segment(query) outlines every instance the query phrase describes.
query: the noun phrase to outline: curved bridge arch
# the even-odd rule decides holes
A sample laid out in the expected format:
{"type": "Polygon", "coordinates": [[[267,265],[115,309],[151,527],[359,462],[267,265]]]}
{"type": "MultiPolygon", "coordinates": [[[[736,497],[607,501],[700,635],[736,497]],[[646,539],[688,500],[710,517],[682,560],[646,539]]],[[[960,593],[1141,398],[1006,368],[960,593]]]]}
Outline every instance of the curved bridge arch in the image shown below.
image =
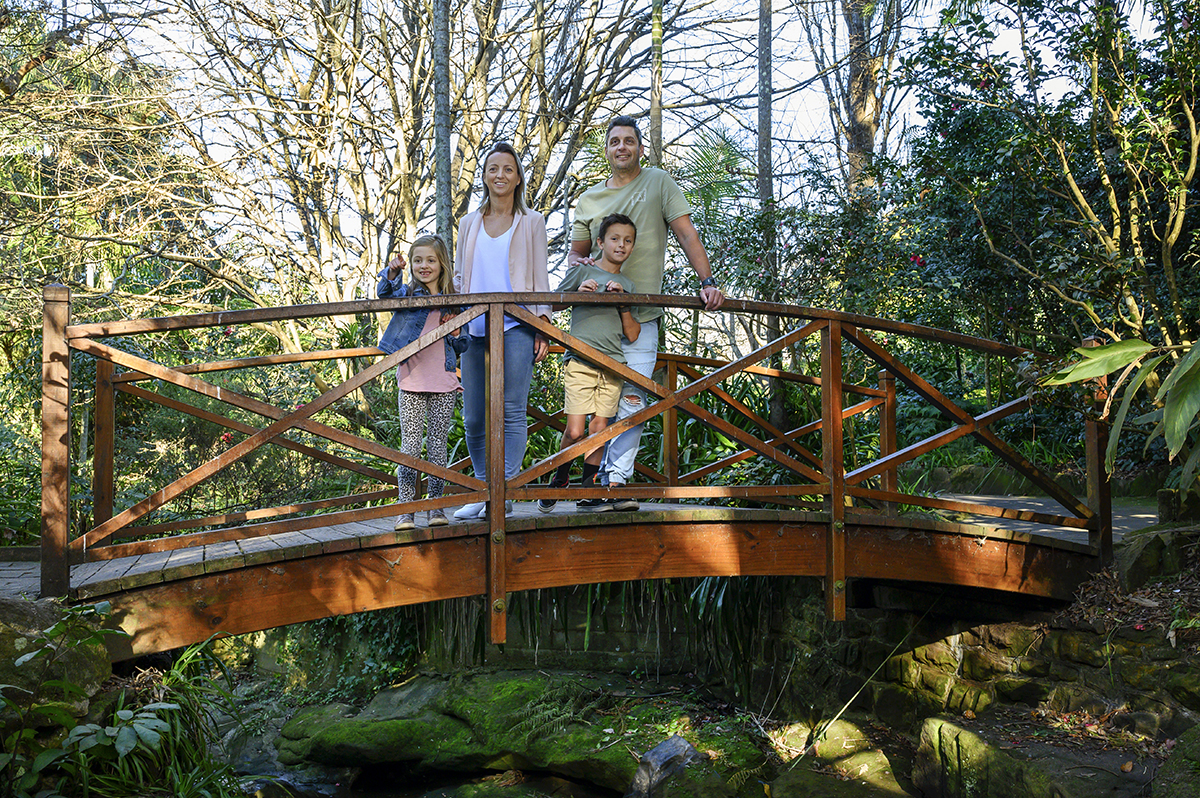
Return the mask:
{"type": "MultiPolygon", "coordinates": [[[[483,595],[491,610],[490,639],[504,642],[508,592],[540,587],[642,578],[760,574],[821,576],[825,580],[827,613],[843,618],[848,578],[890,578],[977,586],[1066,599],[1082,577],[1111,557],[1111,516],[1101,462],[1104,427],[1088,422],[1089,498],[1075,497],[994,432],[993,424],[1030,406],[1022,395],[974,415],[905,363],[906,341],[934,342],[1000,359],[1029,354],[1026,350],[953,332],[818,309],[731,300],[721,312],[781,318],[782,335],[729,362],[671,352],[660,356],[664,385],[647,380],[524,310],[524,304],[616,304],[619,299],[589,294],[478,295],[381,300],[76,325],[69,324],[69,294],[47,288],[43,382],[43,595],[111,598],[133,640],[126,654],[325,616],[464,595],[483,595]],[[444,469],[321,422],[315,416],[422,348],[482,315],[497,336],[506,314],[533,326],[556,342],[646,388],[652,401],[638,415],[564,451],[545,457],[507,481],[502,474],[467,476],[463,462],[444,469]],[[553,489],[539,481],[562,464],[637,422],[662,416],[662,444],[657,466],[639,463],[642,480],[623,494],[655,502],[740,500],[796,509],[746,510],[649,505],[645,514],[507,519],[492,512],[484,523],[410,537],[390,531],[392,475],[374,462],[405,464],[443,477],[459,492],[406,505],[414,513],[476,501],[571,499],[602,495],[601,488],[553,489]],[[144,334],[419,307],[449,307],[456,302],[460,313],[414,343],[387,357],[372,347],[167,365],[128,352],[113,339],[144,334]],[[140,501],[117,508],[114,399],[122,393],[235,432],[240,440],[140,501]],[[275,446],[343,468],[357,483],[349,493],[277,506],[152,523],[154,513],[264,445],[275,446]],[[1061,514],[966,503],[900,489],[898,467],[965,436],[972,436],[1063,506],[1061,514]],[[207,374],[304,362],[369,357],[380,359],[299,408],[279,408],[212,383],[207,374]],[[73,350],[96,359],[94,515],[80,535],[70,536],[69,353],[73,350]],[[761,382],[783,382],[819,393],[820,416],[787,430],[777,428],[726,388],[740,374],[761,382]],[[949,524],[897,513],[903,505],[1033,521],[1078,535],[1069,541],[949,524]],[[895,417],[898,389],[929,403],[946,421],[947,428],[899,449],[895,417]],[[693,468],[680,453],[681,417],[689,417],[724,436],[728,450],[693,468]],[[820,374],[789,373],[768,360],[800,346],[819,352],[820,374]],[[844,423],[854,417],[870,418],[878,440],[871,452],[847,451],[844,423]],[[152,390],[165,382],[237,410],[226,416],[152,390]],[[770,479],[750,484],[733,470],[752,459],[770,479]],[[878,381],[862,383],[863,363],[879,368],[878,381]],[[248,413],[264,419],[260,426],[242,420],[248,413]],[[853,357],[859,378],[846,372],[853,357]]],[[[619,302],[694,310],[698,300],[627,294],[619,302]]],[[[533,428],[562,429],[560,409],[531,406],[533,428]]],[[[503,462],[500,436],[489,436],[489,463],[503,462]]],[[[503,377],[499,358],[489,358],[493,386],[503,377]]],[[[491,420],[500,419],[498,400],[489,402],[491,420]]]]}

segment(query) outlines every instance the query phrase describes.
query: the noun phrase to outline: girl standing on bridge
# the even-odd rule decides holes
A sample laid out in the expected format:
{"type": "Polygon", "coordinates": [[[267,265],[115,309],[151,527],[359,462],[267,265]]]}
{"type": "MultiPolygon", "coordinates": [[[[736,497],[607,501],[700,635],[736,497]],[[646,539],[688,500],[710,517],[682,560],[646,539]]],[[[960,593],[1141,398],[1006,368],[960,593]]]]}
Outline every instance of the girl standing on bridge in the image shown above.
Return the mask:
{"type": "MultiPolygon", "coordinates": [[[[460,386],[457,375],[456,356],[466,346],[466,339],[448,334],[441,342],[429,345],[399,364],[397,368],[398,400],[401,425],[401,452],[420,459],[422,439],[428,419],[426,442],[429,463],[445,468],[448,458],[448,434],[460,386]]],[[[445,242],[438,235],[421,235],[410,248],[412,282],[406,285],[402,279],[406,260],[398,254],[381,273],[377,291],[378,298],[455,294],[453,267],[445,242]]],[[[406,346],[437,327],[448,313],[424,308],[395,311],[378,347],[389,354],[406,346]]],[[[400,464],[397,468],[398,500],[401,504],[415,500],[418,482],[417,470],[400,464]]],[[[442,497],[445,483],[441,477],[429,476],[428,498],[442,497]]],[[[396,531],[415,528],[414,512],[401,512],[395,524],[396,531]]],[[[433,526],[446,525],[448,521],[441,507],[428,511],[428,525],[433,526]]]]}

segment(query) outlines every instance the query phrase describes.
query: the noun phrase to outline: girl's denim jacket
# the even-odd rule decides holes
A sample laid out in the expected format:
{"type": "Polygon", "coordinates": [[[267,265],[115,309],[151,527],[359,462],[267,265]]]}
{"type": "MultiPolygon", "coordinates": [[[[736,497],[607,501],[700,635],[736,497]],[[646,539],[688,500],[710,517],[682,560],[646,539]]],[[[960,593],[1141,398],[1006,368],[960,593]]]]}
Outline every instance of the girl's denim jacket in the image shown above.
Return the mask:
{"type": "MultiPolygon", "coordinates": [[[[437,309],[421,308],[395,310],[377,347],[390,355],[416,340],[420,337],[429,313],[437,309]]],[[[385,270],[380,275],[377,291],[378,298],[400,298],[408,296],[427,296],[431,294],[421,285],[413,286],[405,284],[399,275],[395,281],[388,281],[385,270]]],[[[470,340],[465,336],[453,334],[444,337],[445,361],[445,371],[456,371],[456,354],[466,350],[470,340]]]]}

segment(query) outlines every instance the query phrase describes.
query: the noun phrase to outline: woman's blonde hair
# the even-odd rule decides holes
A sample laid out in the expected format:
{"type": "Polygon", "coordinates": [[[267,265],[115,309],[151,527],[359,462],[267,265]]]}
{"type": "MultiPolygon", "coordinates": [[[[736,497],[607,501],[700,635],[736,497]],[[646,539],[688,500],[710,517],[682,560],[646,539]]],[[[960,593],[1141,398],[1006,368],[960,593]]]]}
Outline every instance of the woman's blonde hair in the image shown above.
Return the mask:
{"type": "Polygon", "coordinates": [[[505,142],[497,142],[487,153],[483,159],[480,178],[482,185],[484,197],[479,209],[481,215],[486,216],[491,212],[491,199],[486,179],[487,161],[495,154],[507,154],[512,156],[516,165],[517,173],[520,181],[514,192],[514,213],[526,214],[528,208],[524,195],[526,183],[525,173],[519,155],[511,145],[505,142]]]}
{"type": "Polygon", "coordinates": [[[447,245],[440,235],[432,234],[425,234],[418,237],[410,246],[408,258],[412,285],[414,289],[420,285],[412,271],[412,265],[415,249],[419,247],[428,247],[433,249],[441,267],[437,282],[439,294],[454,294],[454,272],[453,263],[447,245]]]}

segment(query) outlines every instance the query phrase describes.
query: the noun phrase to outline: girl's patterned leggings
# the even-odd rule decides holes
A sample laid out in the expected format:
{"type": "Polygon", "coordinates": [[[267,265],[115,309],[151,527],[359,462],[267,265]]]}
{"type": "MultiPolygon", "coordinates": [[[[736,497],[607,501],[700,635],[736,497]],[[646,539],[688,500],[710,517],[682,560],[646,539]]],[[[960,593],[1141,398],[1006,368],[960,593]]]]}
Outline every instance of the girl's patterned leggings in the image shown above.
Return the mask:
{"type": "MultiPolygon", "coordinates": [[[[448,458],[448,435],[458,392],[437,393],[400,391],[398,402],[401,425],[401,452],[420,458],[423,436],[428,450],[428,462],[445,468],[448,458]],[[424,436],[426,421],[428,422],[428,434],[424,436]]],[[[396,470],[400,502],[412,501],[416,496],[418,473],[415,469],[400,465],[396,470]]],[[[428,497],[442,497],[445,480],[430,475],[428,482],[428,497]]]]}

